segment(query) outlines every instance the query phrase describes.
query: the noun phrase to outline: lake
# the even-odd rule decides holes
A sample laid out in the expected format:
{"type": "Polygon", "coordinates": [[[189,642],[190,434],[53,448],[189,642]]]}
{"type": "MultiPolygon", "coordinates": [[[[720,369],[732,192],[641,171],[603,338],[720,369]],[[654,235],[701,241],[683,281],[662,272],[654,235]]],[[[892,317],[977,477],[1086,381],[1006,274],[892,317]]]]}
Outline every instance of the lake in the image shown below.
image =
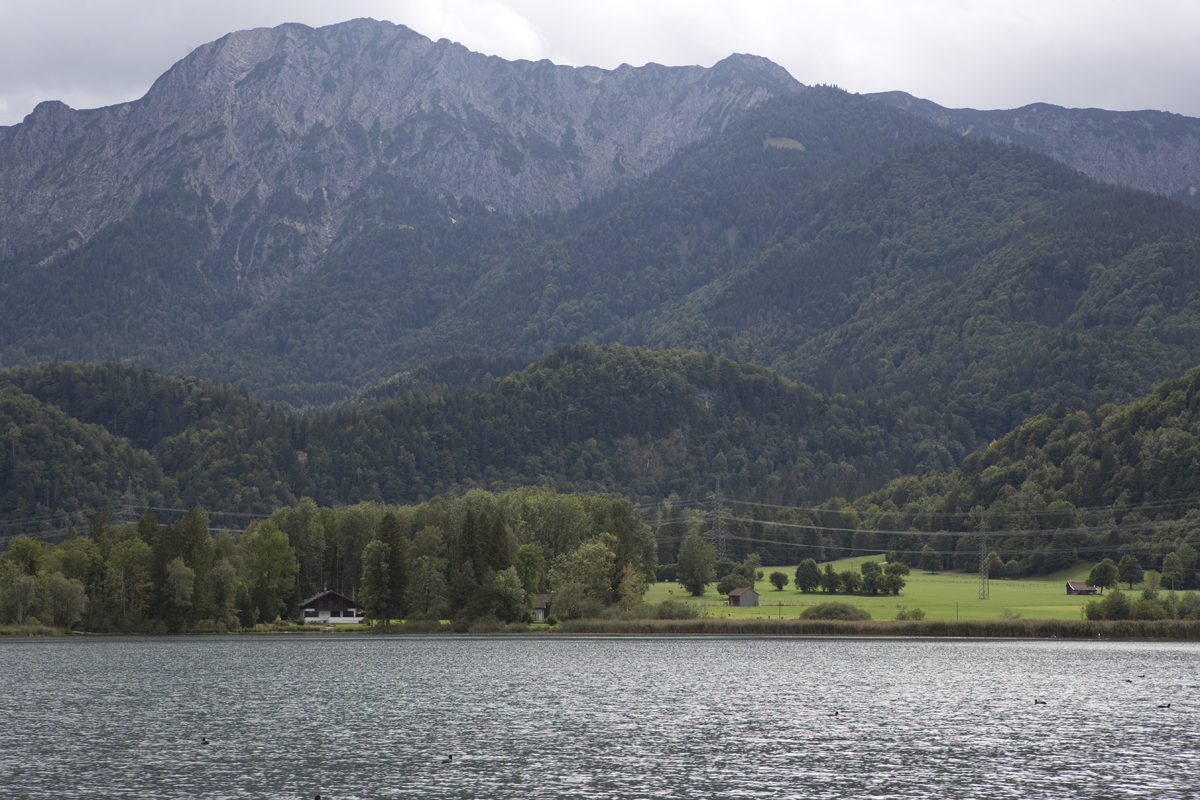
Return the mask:
{"type": "Polygon", "coordinates": [[[0,798],[366,798],[946,798],[1195,797],[1200,794],[1199,645],[1194,643],[733,637],[383,636],[321,634],[300,636],[180,637],[84,637],[0,640],[0,798]]]}

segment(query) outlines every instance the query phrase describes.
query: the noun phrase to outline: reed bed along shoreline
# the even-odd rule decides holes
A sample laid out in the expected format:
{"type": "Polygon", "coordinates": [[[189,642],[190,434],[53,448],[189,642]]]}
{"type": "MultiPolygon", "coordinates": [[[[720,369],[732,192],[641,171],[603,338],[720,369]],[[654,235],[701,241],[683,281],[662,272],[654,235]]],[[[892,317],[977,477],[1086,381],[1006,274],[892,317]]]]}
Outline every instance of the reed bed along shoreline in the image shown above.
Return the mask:
{"type": "Polygon", "coordinates": [[[893,637],[1013,638],[1066,639],[1127,639],[1200,641],[1200,620],[1119,621],[1057,620],[979,620],[857,621],[758,619],[699,619],[686,620],[575,620],[562,622],[552,630],[558,633],[571,634],[666,635],[673,634],[893,637]]]}
{"type": "MultiPolygon", "coordinates": [[[[1137,620],[1103,621],[1050,619],[1040,620],[929,620],[907,621],[890,620],[852,621],[778,619],[730,619],[698,618],[677,620],[643,619],[587,619],[564,621],[555,626],[498,623],[493,620],[465,626],[427,621],[379,626],[347,626],[334,629],[296,626],[266,630],[240,631],[233,635],[349,633],[373,635],[451,635],[455,634],[660,636],[671,635],[860,637],[1062,639],[1157,640],[1200,641],[1200,620],[1141,621],[1137,620]]],[[[0,639],[14,637],[68,636],[79,633],[42,625],[32,626],[0,625],[0,639]]],[[[130,635],[121,632],[91,635],[130,635]]],[[[211,631],[189,635],[214,635],[211,631]]]]}

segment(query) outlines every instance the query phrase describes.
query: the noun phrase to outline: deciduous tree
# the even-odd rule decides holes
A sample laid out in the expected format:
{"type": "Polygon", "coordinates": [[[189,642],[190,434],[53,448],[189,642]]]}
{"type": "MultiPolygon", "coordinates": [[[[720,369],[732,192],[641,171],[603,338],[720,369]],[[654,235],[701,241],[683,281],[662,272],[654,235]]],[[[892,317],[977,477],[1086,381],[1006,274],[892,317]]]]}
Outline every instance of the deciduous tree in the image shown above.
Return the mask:
{"type": "Polygon", "coordinates": [[[49,610],[54,625],[65,628],[71,627],[82,615],[86,607],[87,599],[83,585],[80,581],[67,578],[60,573],[53,573],[46,584],[46,594],[45,605],[49,610]]]}
{"type": "Polygon", "coordinates": [[[863,586],[863,577],[861,573],[851,569],[842,571],[839,575],[842,587],[847,594],[854,594],[859,592],[863,586]]]}
{"type": "Polygon", "coordinates": [[[832,563],[826,563],[821,578],[820,584],[823,591],[830,594],[836,594],[841,587],[842,579],[834,569],[832,563]]]}
{"type": "Polygon", "coordinates": [[[271,622],[279,616],[293,590],[295,577],[298,567],[294,549],[289,543],[286,535],[270,520],[252,524],[242,539],[243,562],[246,573],[246,582],[253,606],[258,608],[260,620],[271,622]]]}
{"type": "Polygon", "coordinates": [[[1182,586],[1184,581],[1184,569],[1182,561],[1177,552],[1171,552],[1163,560],[1161,579],[1162,583],[1169,589],[1173,590],[1182,586]]]}
{"type": "Polygon", "coordinates": [[[1130,591],[1133,587],[1133,583],[1141,583],[1144,577],[1144,573],[1136,557],[1130,553],[1126,553],[1121,559],[1118,565],[1119,580],[1128,584],[1130,591]]]}
{"type": "Polygon", "coordinates": [[[821,582],[821,573],[814,559],[808,558],[801,562],[797,568],[795,574],[795,584],[803,593],[810,593],[816,590],[821,582]]]}
{"type": "Polygon", "coordinates": [[[920,559],[920,569],[930,573],[935,573],[940,571],[942,567],[941,561],[941,557],[929,543],[923,547],[920,559]]]}
{"type": "Polygon", "coordinates": [[[1100,589],[1102,594],[1105,589],[1112,588],[1118,584],[1119,578],[1119,573],[1118,568],[1110,558],[1105,558],[1095,565],[1089,574],[1086,582],[1100,589]]]}
{"type": "Polygon", "coordinates": [[[695,532],[691,532],[685,538],[677,556],[677,582],[693,596],[702,596],[707,586],[715,580],[714,565],[716,558],[716,549],[712,544],[705,541],[695,532]]]}

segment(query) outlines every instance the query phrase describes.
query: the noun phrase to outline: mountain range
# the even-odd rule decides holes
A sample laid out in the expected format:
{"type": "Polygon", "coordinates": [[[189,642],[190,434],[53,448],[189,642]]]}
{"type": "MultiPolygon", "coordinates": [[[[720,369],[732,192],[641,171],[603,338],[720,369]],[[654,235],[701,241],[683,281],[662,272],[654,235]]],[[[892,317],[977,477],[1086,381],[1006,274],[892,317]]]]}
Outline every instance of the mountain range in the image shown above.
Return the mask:
{"type": "Polygon", "coordinates": [[[970,452],[1040,414],[1133,402],[1200,362],[1200,225],[1195,196],[1200,121],[1159,112],[1121,113],[1036,106],[1010,111],[949,110],[899,92],[872,96],[801,84],[765,58],[735,54],[710,68],[649,65],[608,70],[496,59],[384,22],[357,20],[316,30],[298,24],[234,33],[194,51],[135,102],[82,112],[51,101],[0,134],[0,350],[13,493],[8,514],[52,513],[56,496],[81,509],[126,493],[256,512],[309,493],[326,502],[403,501],[435,492],[545,481],[566,490],[604,490],[641,497],[702,492],[717,476],[764,500],[813,503],[861,495],[907,473],[954,469],[970,452]],[[91,451],[123,465],[108,475],[86,473],[91,451]],[[41,366],[60,362],[109,362],[104,368],[41,366]],[[56,480],[48,464],[71,463],[56,480]]]}

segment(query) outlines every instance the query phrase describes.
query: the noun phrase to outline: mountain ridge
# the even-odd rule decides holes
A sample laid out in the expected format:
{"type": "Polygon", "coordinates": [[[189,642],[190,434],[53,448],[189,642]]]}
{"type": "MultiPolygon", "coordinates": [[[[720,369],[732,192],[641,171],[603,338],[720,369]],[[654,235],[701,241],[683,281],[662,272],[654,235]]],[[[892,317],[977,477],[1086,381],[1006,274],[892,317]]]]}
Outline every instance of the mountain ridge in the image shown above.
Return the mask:
{"type": "Polygon", "coordinates": [[[1164,111],[1117,112],[1094,108],[1071,109],[1038,102],[1014,109],[1001,110],[949,109],[899,90],[866,95],[965,136],[973,136],[1023,146],[1045,154],[1101,182],[1157,193],[1193,205],[1200,205],[1200,120],[1164,111]]]}
{"type": "MultiPolygon", "coordinates": [[[[782,68],[756,56],[731,56],[713,67],[622,66],[612,70],[503,59],[475,53],[447,40],[433,41],[404,26],[362,19],[316,29],[296,24],[231,33],[197,49],[162,75],[139,101],[79,112],[55,101],[40,104],[21,124],[0,130],[0,257],[10,257],[32,245],[75,232],[85,240],[131,212],[139,200],[174,183],[213,200],[206,222],[216,242],[237,230],[238,205],[248,206],[251,222],[275,193],[287,190],[320,209],[306,225],[292,221],[293,236],[278,231],[276,245],[294,251],[291,273],[304,272],[323,255],[344,222],[344,201],[371,176],[380,172],[405,179],[441,198],[470,197],[501,212],[521,215],[572,207],[620,181],[652,172],[681,146],[721,128],[728,120],[773,96],[801,87],[782,68]]],[[[253,272],[255,258],[235,248],[233,262],[239,271],[253,272]]],[[[268,280],[255,293],[273,292],[268,280]]]]}

